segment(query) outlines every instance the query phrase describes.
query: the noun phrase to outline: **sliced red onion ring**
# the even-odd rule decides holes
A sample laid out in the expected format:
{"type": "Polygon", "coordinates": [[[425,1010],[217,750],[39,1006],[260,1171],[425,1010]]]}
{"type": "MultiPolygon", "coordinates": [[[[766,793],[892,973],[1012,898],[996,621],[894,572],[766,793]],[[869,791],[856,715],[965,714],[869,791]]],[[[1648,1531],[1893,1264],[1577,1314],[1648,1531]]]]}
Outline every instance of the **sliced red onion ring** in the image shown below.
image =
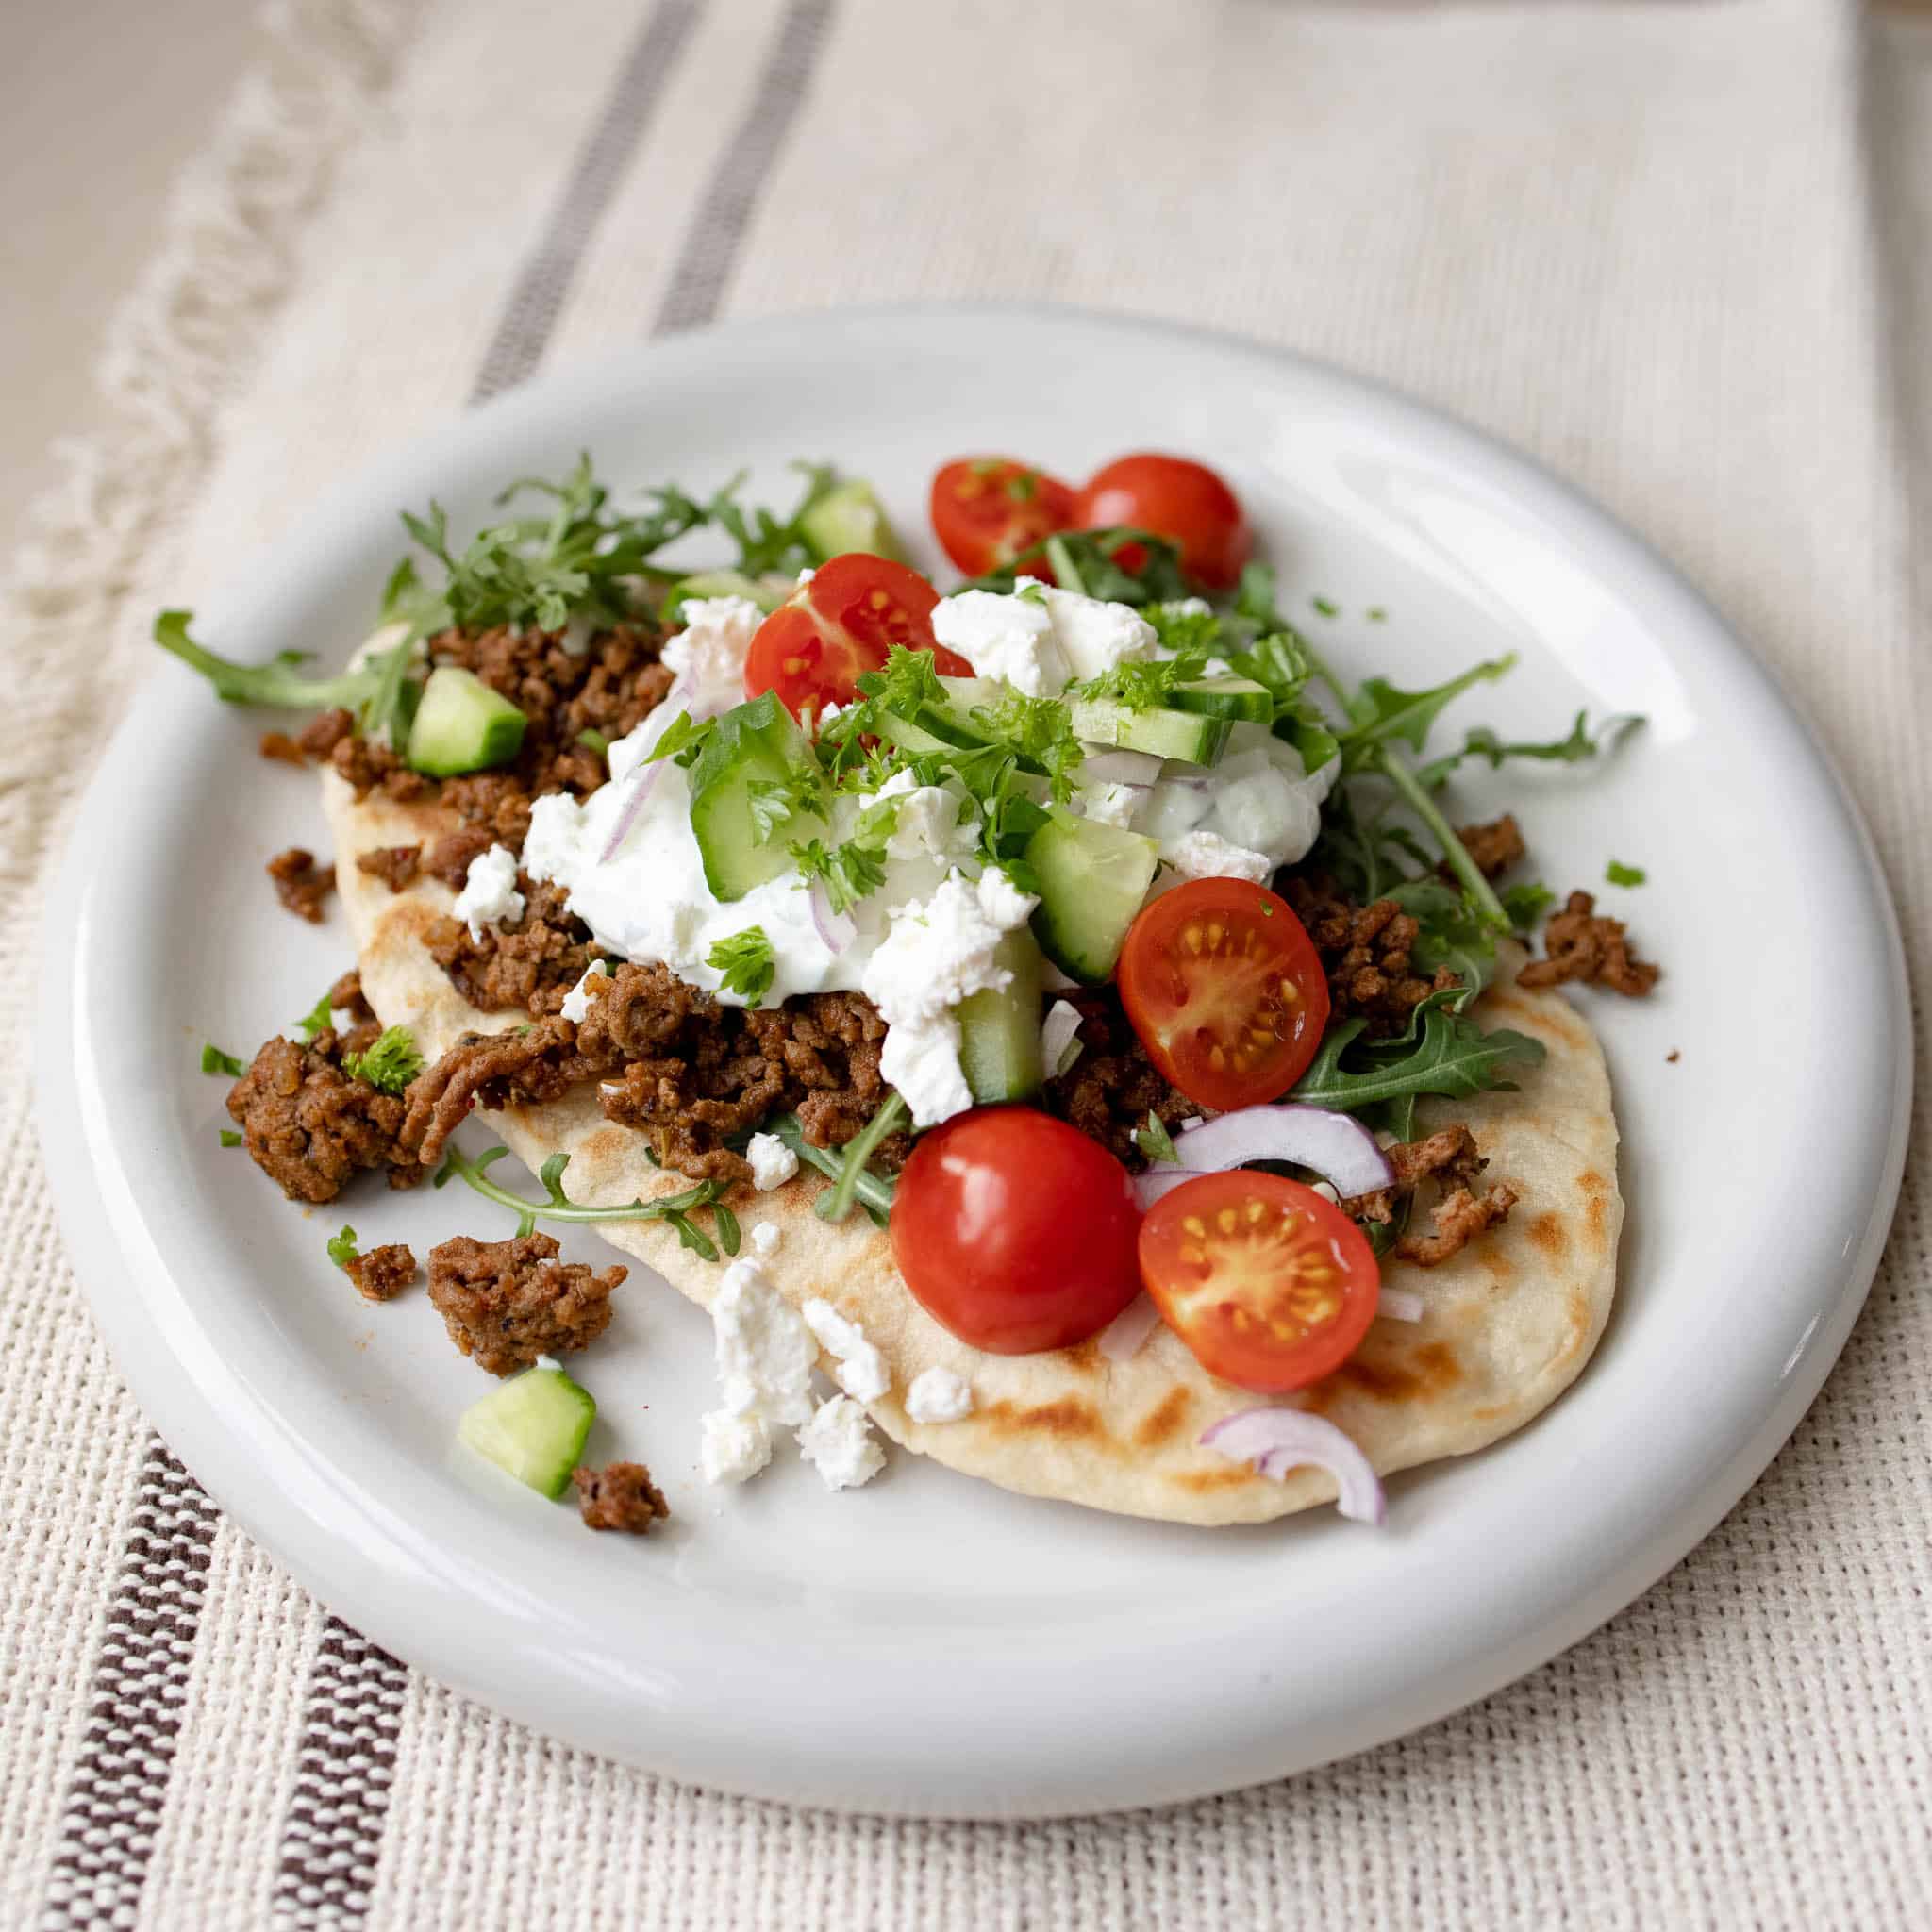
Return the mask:
{"type": "Polygon", "coordinates": [[[1145,1171],[1130,1177],[1137,1204],[1143,1212],[1174,1188],[1198,1177],[1195,1172],[1160,1161],[1152,1165],[1145,1171]]]}
{"type": "Polygon", "coordinates": [[[1420,1322],[1424,1317],[1425,1307],[1424,1298],[1419,1293],[1382,1287],[1379,1292],[1376,1313],[1385,1318],[1409,1323],[1420,1322]]]}
{"type": "Polygon", "coordinates": [[[1298,1104],[1287,1103],[1243,1108],[1180,1133],[1174,1142],[1181,1165],[1194,1173],[1220,1172],[1259,1159],[1284,1160],[1307,1168],[1325,1177],[1345,1199],[1392,1185],[1394,1174],[1372,1133],[1349,1115],[1298,1104]]]}
{"type": "Polygon", "coordinates": [[[1072,1048],[1073,1058],[1077,1058],[1078,1050],[1077,1036],[1081,1021],[1079,1011],[1065,1000],[1057,1000],[1048,1010],[1041,1026],[1041,1045],[1043,1064],[1049,1075],[1064,1073],[1073,1062],[1067,1056],[1072,1048]]]}
{"type": "Polygon", "coordinates": [[[1160,1323],[1159,1310],[1144,1291],[1096,1337],[1099,1351],[1108,1360],[1117,1363],[1125,1362],[1137,1355],[1160,1323]]]}
{"type": "Polygon", "coordinates": [[[1082,782],[1123,784],[1143,790],[1159,780],[1163,761],[1158,756],[1128,749],[1117,748],[1087,753],[1080,766],[1082,782]]]}
{"type": "MultiPolygon", "coordinates": [[[[632,788],[613,830],[599,854],[599,863],[608,863],[621,847],[658,783],[668,761],[661,758],[633,769],[628,777],[632,788]]],[[[669,719],[675,719],[691,688],[688,676],[680,676],[669,687],[658,709],[669,719]]],[[[695,708],[691,709],[693,724],[701,714],[695,708]]]]}
{"type": "Polygon", "coordinates": [[[1338,1509],[1344,1517],[1375,1524],[1383,1523],[1387,1509],[1383,1490],[1368,1458],[1340,1428],[1323,1418],[1287,1407],[1258,1407],[1225,1417],[1203,1432],[1199,1441],[1234,1460],[1252,1462],[1262,1475],[1281,1481],[1292,1468],[1312,1464],[1334,1474],[1339,1486],[1338,1509]]]}
{"type": "Polygon", "coordinates": [[[814,878],[808,890],[809,903],[815,927],[822,941],[834,957],[842,953],[857,935],[856,924],[848,915],[836,913],[832,909],[822,880],[814,878]]]}

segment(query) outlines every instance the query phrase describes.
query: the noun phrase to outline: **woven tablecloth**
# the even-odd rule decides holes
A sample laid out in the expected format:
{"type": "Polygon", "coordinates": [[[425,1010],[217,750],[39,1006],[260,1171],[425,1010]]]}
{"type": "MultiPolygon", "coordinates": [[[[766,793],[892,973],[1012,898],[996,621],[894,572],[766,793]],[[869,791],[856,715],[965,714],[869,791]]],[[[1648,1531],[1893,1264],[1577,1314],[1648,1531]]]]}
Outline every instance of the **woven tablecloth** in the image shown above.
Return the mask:
{"type": "Polygon", "coordinates": [[[104,736],[143,675],[151,610],[200,599],[350,465],[487,395],[597,348],[731,316],[936,296],[1068,301],[1233,328],[1386,378],[1528,449],[1642,531],[1712,597],[1803,704],[1869,813],[1918,961],[1930,941],[1925,517],[1932,458],[1932,40],[1824,2],[1317,8],[1246,1],[645,0],[638,8],[506,0],[293,0],[275,15],[274,57],[212,131],[103,367],[115,414],[40,515],[5,609],[9,741],[0,755],[0,1270],[6,1587],[0,1592],[0,1920],[25,1927],[708,1927],[1897,1926],[1932,1924],[1925,1395],[1932,1374],[1932,1177],[1924,1094],[1904,1206],[1867,1311],[1819,1402],[1767,1475],[1695,1555],[1602,1631],[1520,1684],[1417,1736],[1298,1780],[1166,1811],[1021,1827],[848,1820],[691,1790],[590,1758],[469,1705],[361,1640],[223,1519],[127,1396],[63,1258],[35,1147],[25,1069],[39,881],[104,736]]]}

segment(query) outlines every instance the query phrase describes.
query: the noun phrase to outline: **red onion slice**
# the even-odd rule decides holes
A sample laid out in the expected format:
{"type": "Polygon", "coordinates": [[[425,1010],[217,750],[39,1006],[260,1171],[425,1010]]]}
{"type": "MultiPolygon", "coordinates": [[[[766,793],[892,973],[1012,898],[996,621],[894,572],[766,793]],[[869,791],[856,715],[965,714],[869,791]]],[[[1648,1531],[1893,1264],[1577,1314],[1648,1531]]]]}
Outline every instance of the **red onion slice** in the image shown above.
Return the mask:
{"type": "Polygon", "coordinates": [[[1158,756],[1134,750],[1115,748],[1086,754],[1078,771],[1083,783],[1116,783],[1141,789],[1149,788],[1159,779],[1164,761],[1158,756]]]}
{"type": "Polygon", "coordinates": [[[1419,1293],[1382,1287],[1379,1292],[1376,1313],[1381,1317],[1409,1323],[1421,1322],[1425,1309],[1424,1298],[1419,1293]]]}
{"type": "Polygon", "coordinates": [[[1194,1172],[1164,1162],[1156,1164],[1130,1178],[1138,1206],[1144,1212],[1174,1188],[1199,1177],[1194,1172]]]}
{"type": "Polygon", "coordinates": [[[1078,1056],[1077,1037],[1081,1022],[1079,1011],[1065,1000],[1057,1000],[1048,1010],[1041,1026],[1041,1047],[1044,1068],[1049,1076],[1064,1073],[1078,1056]]]}
{"type": "Polygon", "coordinates": [[[1370,1130],[1349,1115],[1291,1102],[1241,1108],[1180,1133],[1174,1142],[1181,1165],[1194,1173],[1221,1172],[1261,1158],[1289,1161],[1312,1170],[1326,1178],[1345,1199],[1392,1185],[1394,1174],[1370,1130]]]}
{"type": "Polygon", "coordinates": [[[1102,1356],[1111,1362],[1122,1363],[1131,1359],[1138,1354],[1161,1321],[1158,1309],[1144,1291],[1097,1336],[1097,1345],[1102,1356]]]}
{"type": "Polygon", "coordinates": [[[1312,1464],[1333,1474],[1339,1486],[1338,1509],[1344,1517],[1375,1524],[1383,1523],[1387,1508],[1383,1490],[1368,1458],[1341,1430],[1324,1419],[1294,1409],[1276,1407],[1257,1407],[1227,1416],[1206,1430],[1198,1441],[1232,1460],[1252,1462],[1262,1475],[1280,1481],[1294,1468],[1312,1464]]]}
{"type": "Polygon", "coordinates": [[[848,915],[833,912],[822,880],[814,878],[808,889],[809,905],[815,927],[822,941],[834,957],[841,954],[857,935],[856,924],[848,915]]]}

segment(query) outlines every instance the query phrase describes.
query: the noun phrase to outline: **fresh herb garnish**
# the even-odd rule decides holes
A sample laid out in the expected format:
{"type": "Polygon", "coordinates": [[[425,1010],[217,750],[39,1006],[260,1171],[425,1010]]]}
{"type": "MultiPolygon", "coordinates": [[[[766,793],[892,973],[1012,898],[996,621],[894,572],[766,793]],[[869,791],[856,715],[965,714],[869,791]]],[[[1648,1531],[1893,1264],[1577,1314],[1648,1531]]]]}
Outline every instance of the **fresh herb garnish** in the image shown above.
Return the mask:
{"type": "Polygon", "coordinates": [[[1150,1161],[1178,1164],[1178,1154],[1170,1132],[1156,1113],[1150,1109],[1144,1125],[1134,1133],[1134,1143],[1150,1161]]]}
{"type": "Polygon", "coordinates": [[[785,1114],[767,1120],[762,1130],[775,1135],[805,1162],[838,1182],[851,1172],[853,1196],[877,1224],[884,1227],[891,1208],[896,1185],[893,1177],[880,1175],[866,1168],[861,1171],[851,1166],[843,1157],[855,1141],[838,1150],[818,1147],[807,1140],[796,1115],[785,1114]]]}
{"type": "Polygon", "coordinates": [[[1094,530],[1059,532],[1024,550],[998,569],[958,587],[1011,592],[1020,577],[1039,575],[1038,566],[1042,560],[1050,567],[1058,589],[1133,606],[1179,601],[1191,594],[1180,568],[1178,546],[1167,539],[1133,527],[1120,526],[1094,530]]]}
{"type": "Polygon", "coordinates": [[[544,1162],[538,1176],[547,1194],[544,1202],[532,1202],[513,1193],[488,1177],[486,1170],[510,1151],[499,1145],[472,1160],[451,1146],[432,1184],[439,1189],[455,1176],[482,1195],[518,1213],[517,1235],[532,1234],[539,1219],[581,1223],[619,1220],[663,1221],[676,1231],[681,1245],[709,1261],[718,1261],[721,1243],[727,1255],[737,1253],[741,1234],[735,1217],[718,1205],[729,1182],[708,1179],[677,1193],[623,1207],[598,1208],[572,1203],[562,1188],[561,1177],[571,1157],[558,1152],[544,1162]],[[692,1209],[712,1207],[719,1238],[716,1242],[689,1218],[692,1209]]]}
{"type": "Polygon", "coordinates": [[[240,1078],[246,1071],[242,1061],[210,1043],[205,1043],[200,1056],[200,1070],[205,1074],[219,1074],[233,1078],[240,1078]]]}
{"type": "Polygon", "coordinates": [[[341,1062],[344,1073],[391,1095],[401,1095],[423,1070],[425,1061],[408,1028],[399,1024],[386,1028],[365,1053],[345,1053],[341,1062]]]}
{"type": "Polygon", "coordinates": [[[1503,741],[1488,727],[1478,726],[1467,731],[1462,747],[1417,768],[1417,779],[1433,791],[1459,766],[1472,758],[1480,758],[1496,769],[1512,758],[1574,763],[1589,759],[1612,747],[1622,735],[1642,721],[1628,714],[1612,716],[1591,732],[1586,711],[1578,711],[1570,732],[1560,739],[1541,741],[1503,741]]]}
{"type": "Polygon", "coordinates": [[[1640,887],[1645,883],[1647,874],[1643,868],[1625,864],[1613,858],[1607,864],[1606,880],[1612,885],[1628,888],[1640,887]]]}
{"type": "Polygon", "coordinates": [[[739,994],[755,1007],[771,988],[776,972],[773,946],[762,927],[756,924],[714,942],[708,955],[708,963],[723,975],[724,989],[739,994]]]}
{"type": "Polygon", "coordinates": [[[338,1234],[328,1239],[325,1245],[329,1259],[340,1269],[346,1269],[349,1262],[359,1257],[357,1234],[351,1225],[345,1224],[338,1234]]]}
{"type": "Polygon", "coordinates": [[[311,1043],[320,1033],[333,1025],[333,1015],[330,995],[326,991],[319,999],[314,1008],[295,1024],[305,1044],[311,1043]]]}
{"type": "Polygon", "coordinates": [[[689,711],[680,711],[664,729],[640,762],[645,765],[669,757],[681,767],[689,770],[716,728],[716,718],[694,723],[689,711]]]}
{"type": "Polygon", "coordinates": [[[863,1178],[868,1176],[870,1159],[877,1147],[899,1124],[908,1113],[903,1099],[896,1091],[891,1091],[883,1104],[861,1130],[837,1151],[838,1167],[833,1187],[821,1192],[814,1205],[818,1216],[831,1223],[842,1222],[849,1213],[863,1178]]]}
{"type": "Polygon", "coordinates": [[[576,741],[598,756],[608,758],[610,740],[607,735],[593,728],[586,727],[578,732],[576,741]]]}
{"type": "Polygon", "coordinates": [[[238,1130],[225,1128],[219,1130],[219,1144],[225,1148],[233,1148],[242,1144],[243,1137],[238,1130]]]}
{"type": "Polygon", "coordinates": [[[1310,601],[1313,608],[1324,617],[1334,618],[1340,614],[1340,606],[1324,596],[1316,595],[1311,597],[1310,601]]]}
{"type": "Polygon", "coordinates": [[[1542,1043],[1507,1028],[1486,1032],[1458,1009],[1465,990],[1451,988],[1430,993],[1413,1011],[1406,1033],[1390,1040],[1363,1043],[1355,1053],[1356,1068],[1346,1071],[1341,1063],[1365,1029],[1365,1020],[1352,1018],[1331,1026],[1315,1059],[1289,1095],[1295,1102],[1353,1112],[1372,1104],[1420,1095],[1463,1098],[1492,1089],[1513,1090],[1514,1082],[1504,1075],[1518,1063],[1527,1067],[1544,1058],[1542,1043]]]}
{"type": "Polygon", "coordinates": [[[791,766],[784,780],[751,779],[746,788],[755,843],[766,844],[794,815],[821,816],[824,803],[824,781],[815,763],[791,766]]]}

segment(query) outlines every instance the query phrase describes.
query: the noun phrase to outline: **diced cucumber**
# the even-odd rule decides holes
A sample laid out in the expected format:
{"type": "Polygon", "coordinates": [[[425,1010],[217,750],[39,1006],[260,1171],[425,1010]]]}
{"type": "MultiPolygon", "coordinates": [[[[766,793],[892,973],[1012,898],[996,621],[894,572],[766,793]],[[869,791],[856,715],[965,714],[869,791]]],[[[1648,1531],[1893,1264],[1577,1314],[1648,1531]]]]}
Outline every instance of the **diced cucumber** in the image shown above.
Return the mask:
{"type": "Polygon", "coordinates": [[[905,753],[916,757],[959,749],[954,741],[940,736],[921,724],[903,718],[893,712],[884,712],[878,717],[879,733],[905,753]]]}
{"type": "Polygon", "coordinates": [[[1177,686],[1169,693],[1168,706],[1182,711],[1227,719],[1232,722],[1270,723],[1274,715],[1274,698],[1266,687],[1254,680],[1231,675],[1208,678],[1177,686]]]}
{"type": "Polygon", "coordinates": [[[860,478],[840,484],[813,504],[800,517],[800,528],[806,541],[821,563],[841,554],[859,552],[903,562],[904,552],[871,485],[860,478]]]}
{"type": "Polygon", "coordinates": [[[720,901],[734,901],[791,867],[790,843],[825,836],[824,821],[811,812],[783,812],[787,792],[796,792],[801,780],[816,780],[818,769],[808,739],[774,692],[767,691],[720,717],[690,772],[691,821],[710,891],[720,901]]]}
{"type": "Polygon", "coordinates": [[[1150,753],[1162,758],[1210,766],[1218,762],[1224,752],[1230,729],[1229,719],[1161,708],[1137,709],[1105,700],[1074,700],[1071,707],[1073,731],[1084,741],[1150,753]]]}
{"type": "Polygon", "coordinates": [[[788,598],[795,587],[792,578],[772,573],[755,578],[734,570],[720,570],[689,576],[672,587],[660,613],[667,624],[677,620],[685,603],[694,599],[742,597],[757,603],[765,612],[774,609],[788,598]]]}
{"type": "Polygon", "coordinates": [[[591,1396],[561,1370],[538,1367],[506,1380],[465,1411],[458,1424],[458,1440],[525,1485],[553,1499],[561,1494],[580,1458],[597,1407],[591,1396]]]}
{"type": "Polygon", "coordinates": [[[960,1062],[975,1105],[1031,1100],[1041,1090],[1044,1075],[1041,1037],[1044,959],[1030,931],[1023,927],[1006,935],[995,953],[994,962],[1013,974],[1008,986],[972,994],[956,1009],[961,1031],[960,1062]]]}
{"type": "Polygon", "coordinates": [[[407,761],[417,771],[435,776],[456,775],[509,763],[519,754],[526,725],[525,714],[466,669],[445,666],[435,669],[426,680],[410,727],[407,761]]]}
{"type": "Polygon", "coordinates": [[[1058,814],[1036,831],[1024,853],[1039,887],[1041,903],[1032,915],[1031,927],[1046,956],[1071,975],[1088,984],[1104,983],[1110,975],[1127,929],[1139,911],[1158,863],[1158,847],[1152,839],[1091,820],[1058,814]]]}
{"type": "Polygon", "coordinates": [[[969,716],[974,708],[997,706],[1008,695],[1008,688],[1001,679],[976,676],[961,677],[941,675],[937,680],[946,695],[949,707],[963,717],[969,716]]]}

